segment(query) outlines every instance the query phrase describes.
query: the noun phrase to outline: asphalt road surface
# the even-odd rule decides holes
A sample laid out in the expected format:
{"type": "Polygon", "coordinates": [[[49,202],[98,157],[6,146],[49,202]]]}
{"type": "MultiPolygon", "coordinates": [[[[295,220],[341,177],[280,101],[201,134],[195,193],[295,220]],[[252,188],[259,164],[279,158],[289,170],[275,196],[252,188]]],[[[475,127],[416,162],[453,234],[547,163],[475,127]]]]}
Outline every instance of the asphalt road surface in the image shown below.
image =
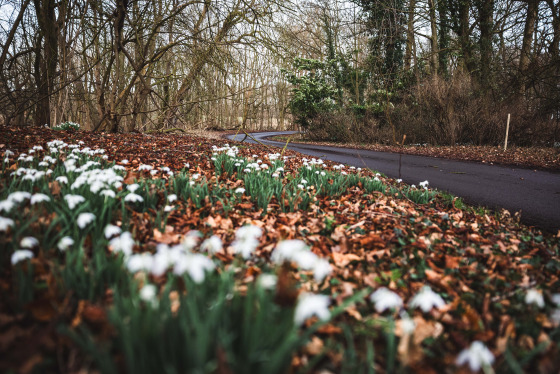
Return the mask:
{"type": "MultiPolygon", "coordinates": [[[[428,179],[430,187],[449,192],[460,197],[471,205],[481,205],[493,209],[505,208],[512,213],[520,211],[522,222],[556,233],[560,228],[560,173],[533,170],[529,169],[485,164],[474,162],[457,161],[425,156],[401,155],[393,153],[335,147],[290,143],[287,148],[309,156],[360,167],[366,167],[380,172],[392,178],[400,178],[408,184],[417,184],[428,179]],[[401,157],[401,165],[399,174],[399,157],[401,157]]],[[[276,135],[292,134],[295,132],[272,132],[252,133],[251,135],[264,144],[271,146],[283,147],[285,143],[268,140],[265,138],[276,135]]],[[[245,138],[245,134],[228,135],[227,139],[240,141],[245,138]]],[[[248,143],[256,143],[247,137],[244,141],[248,143]]]]}

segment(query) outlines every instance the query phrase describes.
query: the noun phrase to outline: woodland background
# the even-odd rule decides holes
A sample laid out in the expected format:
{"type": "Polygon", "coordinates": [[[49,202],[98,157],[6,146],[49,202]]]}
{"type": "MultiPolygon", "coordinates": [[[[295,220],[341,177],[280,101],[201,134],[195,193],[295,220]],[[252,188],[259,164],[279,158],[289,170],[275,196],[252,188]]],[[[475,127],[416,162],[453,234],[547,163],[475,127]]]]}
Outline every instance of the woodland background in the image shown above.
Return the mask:
{"type": "Polygon", "coordinates": [[[0,0],[0,124],[11,126],[54,126],[67,121],[79,122],[86,130],[113,132],[149,132],[176,129],[302,129],[313,139],[391,143],[401,142],[406,133],[407,143],[456,144],[495,144],[503,140],[508,112],[512,115],[511,141],[519,145],[553,145],[560,141],[560,3],[550,0],[424,0],[348,1],[334,0],[290,1],[262,0],[117,0],[113,1],[31,0],[0,0]]]}

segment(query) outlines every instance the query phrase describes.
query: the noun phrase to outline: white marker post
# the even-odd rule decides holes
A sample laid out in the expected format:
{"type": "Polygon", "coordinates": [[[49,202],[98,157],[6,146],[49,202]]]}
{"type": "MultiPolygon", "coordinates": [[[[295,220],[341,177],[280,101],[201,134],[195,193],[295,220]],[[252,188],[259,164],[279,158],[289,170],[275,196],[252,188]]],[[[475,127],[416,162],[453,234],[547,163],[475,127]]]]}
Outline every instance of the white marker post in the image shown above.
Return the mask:
{"type": "Polygon", "coordinates": [[[507,149],[508,139],[509,131],[510,117],[510,113],[508,113],[507,123],[506,130],[505,140],[504,147],[504,151],[508,150],[507,149]]]}

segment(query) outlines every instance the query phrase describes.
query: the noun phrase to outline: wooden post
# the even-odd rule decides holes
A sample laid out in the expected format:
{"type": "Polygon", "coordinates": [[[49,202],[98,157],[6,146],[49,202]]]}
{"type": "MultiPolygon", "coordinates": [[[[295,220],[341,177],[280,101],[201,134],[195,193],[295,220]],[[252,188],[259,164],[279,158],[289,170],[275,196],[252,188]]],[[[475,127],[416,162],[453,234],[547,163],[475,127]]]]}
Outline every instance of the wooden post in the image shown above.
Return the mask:
{"type": "Polygon", "coordinates": [[[506,129],[506,133],[504,147],[504,151],[508,150],[507,149],[508,139],[509,131],[510,117],[510,113],[508,113],[507,124],[506,129]]]}

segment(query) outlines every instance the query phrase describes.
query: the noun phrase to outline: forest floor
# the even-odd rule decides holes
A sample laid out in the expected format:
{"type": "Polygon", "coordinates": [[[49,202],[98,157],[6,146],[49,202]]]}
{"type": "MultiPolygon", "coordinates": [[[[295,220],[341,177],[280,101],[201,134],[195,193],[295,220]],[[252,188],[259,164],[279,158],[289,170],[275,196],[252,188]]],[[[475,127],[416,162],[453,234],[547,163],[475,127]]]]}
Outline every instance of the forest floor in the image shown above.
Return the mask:
{"type": "Polygon", "coordinates": [[[530,372],[557,373],[560,369],[560,232],[555,236],[521,225],[513,216],[468,207],[452,196],[430,189],[427,181],[417,189],[371,171],[307,158],[289,150],[282,154],[270,154],[268,148],[188,135],[111,134],[0,127],[0,153],[3,159],[0,182],[0,371],[56,373],[176,372],[227,373],[274,373],[471,372],[530,372]]]}
{"type": "Polygon", "coordinates": [[[270,138],[270,140],[285,142],[289,140],[290,142],[359,149],[364,149],[383,152],[389,152],[436,157],[456,160],[481,162],[488,164],[495,164],[554,171],[560,171],[560,147],[527,147],[509,146],[506,152],[502,146],[483,146],[467,145],[445,146],[415,145],[409,145],[405,144],[403,147],[391,145],[354,143],[340,143],[334,142],[314,141],[306,139],[301,134],[297,134],[292,136],[287,136],[283,135],[270,138]]]}

